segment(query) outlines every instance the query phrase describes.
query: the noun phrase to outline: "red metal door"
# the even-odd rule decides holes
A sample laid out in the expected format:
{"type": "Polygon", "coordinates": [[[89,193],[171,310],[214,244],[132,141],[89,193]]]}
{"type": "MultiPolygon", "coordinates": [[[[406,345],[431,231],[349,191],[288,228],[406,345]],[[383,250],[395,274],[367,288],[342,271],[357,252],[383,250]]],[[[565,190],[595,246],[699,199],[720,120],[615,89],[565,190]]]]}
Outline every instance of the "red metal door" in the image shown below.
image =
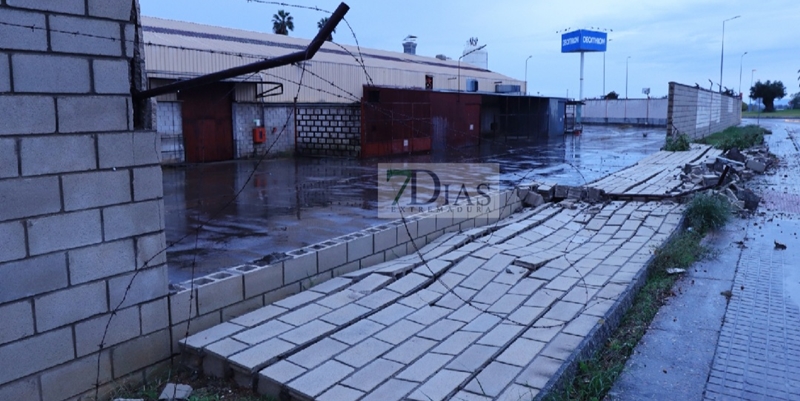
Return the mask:
{"type": "Polygon", "coordinates": [[[186,161],[190,163],[199,163],[229,160],[233,159],[232,104],[232,88],[230,84],[216,84],[189,90],[185,90],[180,93],[179,98],[182,102],[182,121],[186,161]]]}

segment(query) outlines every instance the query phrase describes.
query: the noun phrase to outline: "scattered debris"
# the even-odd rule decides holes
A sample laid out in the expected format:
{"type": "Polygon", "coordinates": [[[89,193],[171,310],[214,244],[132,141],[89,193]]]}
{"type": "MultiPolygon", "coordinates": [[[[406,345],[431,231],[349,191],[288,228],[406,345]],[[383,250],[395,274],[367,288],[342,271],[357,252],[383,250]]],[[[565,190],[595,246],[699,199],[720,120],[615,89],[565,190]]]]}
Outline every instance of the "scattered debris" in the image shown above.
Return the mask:
{"type": "Polygon", "coordinates": [[[666,270],[667,274],[673,275],[676,274],[681,274],[686,272],[686,269],[680,268],[669,268],[667,269],[666,270]]]}
{"type": "Polygon", "coordinates": [[[160,396],[159,397],[159,401],[169,401],[188,400],[193,390],[191,386],[182,384],[167,383],[160,396]]]}
{"type": "Polygon", "coordinates": [[[729,151],[725,153],[725,157],[728,159],[739,162],[739,163],[743,163],[745,162],[747,158],[740,151],[737,147],[732,147],[729,151]]]}
{"type": "Polygon", "coordinates": [[[540,194],[532,191],[529,191],[523,199],[523,203],[527,206],[536,207],[543,205],[545,201],[544,197],[540,194]]]}
{"type": "Polygon", "coordinates": [[[724,291],[723,290],[720,294],[724,296],[729,301],[732,296],[732,291],[728,290],[724,291]]]}
{"type": "Polygon", "coordinates": [[[783,250],[787,249],[787,247],[786,245],[781,243],[777,241],[774,241],[774,245],[775,249],[779,250],[783,250]]]}
{"type": "Polygon", "coordinates": [[[140,399],[135,399],[121,398],[117,398],[112,401],[144,401],[144,399],[138,398],[140,399]]]}
{"type": "Polygon", "coordinates": [[[746,167],[758,173],[764,173],[766,169],[766,164],[764,161],[755,159],[749,159],[746,164],[746,167]]]}

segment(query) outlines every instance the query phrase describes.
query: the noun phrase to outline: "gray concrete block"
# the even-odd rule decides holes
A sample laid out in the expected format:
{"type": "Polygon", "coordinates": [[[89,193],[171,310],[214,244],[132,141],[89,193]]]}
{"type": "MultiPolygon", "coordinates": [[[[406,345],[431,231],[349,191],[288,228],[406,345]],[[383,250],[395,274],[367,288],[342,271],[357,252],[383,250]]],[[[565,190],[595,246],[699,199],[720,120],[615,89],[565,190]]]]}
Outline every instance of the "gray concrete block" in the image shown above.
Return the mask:
{"type": "Polygon", "coordinates": [[[245,298],[250,298],[273,290],[283,285],[283,263],[276,264],[260,267],[248,265],[242,266],[238,269],[243,272],[244,284],[244,290],[245,298]]]}
{"type": "Polygon", "coordinates": [[[125,41],[123,44],[125,48],[125,57],[129,59],[133,58],[134,54],[135,44],[135,40],[136,32],[134,24],[125,24],[124,31],[124,35],[125,41]]]}
{"type": "Polygon", "coordinates": [[[318,340],[320,338],[326,336],[337,329],[336,326],[317,320],[312,320],[312,321],[303,325],[280,336],[284,340],[291,342],[299,346],[302,346],[318,340]]]}
{"type": "Polygon", "coordinates": [[[296,327],[301,326],[331,311],[331,309],[314,303],[311,303],[293,311],[282,315],[277,318],[281,321],[296,327]]]}
{"type": "Polygon", "coordinates": [[[361,398],[364,394],[363,392],[347,387],[340,385],[336,385],[317,397],[317,401],[355,401],[361,398]]]}
{"type": "Polygon", "coordinates": [[[0,277],[4,277],[0,282],[0,303],[3,303],[66,287],[68,282],[66,255],[62,253],[30,258],[15,262],[0,264],[0,277]]]}
{"type": "Polygon", "coordinates": [[[360,232],[352,235],[366,234],[362,236],[348,240],[347,245],[348,254],[347,261],[350,262],[361,259],[373,254],[373,241],[372,234],[368,234],[363,232],[360,232]]]}
{"type": "Polygon", "coordinates": [[[119,171],[107,171],[65,175],[62,178],[62,186],[64,201],[64,207],[66,211],[72,211],[131,202],[130,173],[126,170],[119,171]]]}
{"type": "Polygon", "coordinates": [[[223,308],[222,311],[222,321],[228,321],[263,307],[264,306],[263,297],[261,296],[257,296],[234,304],[223,308]]]}
{"type": "Polygon", "coordinates": [[[384,328],[385,326],[367,319],[363,319],[350,326],[343,329],[330,336],[332,338],[350,345],[353,345],[361,341],[384,328]]]}
{"type": "Polygon", "coordinates": [[[22,222],[10,222],[0,224],[0,238],[4,238],[0,243],[0,263],[22,258],[26,257],[25,234],[22,222]]]}
{"type": "Polygon", "coordinates": [[[311,291],[305,291],[299,293],[283,299],[274,303],[274,305],[291,310],[296,309],[304,305],[323,297],[322,294],[311,291]]]}
{"type": "Polygon", "coordinates": [[[59,131],[63,133],[124,131],[128,129],[128,112],[129,104],[125,96],[85,96],[83,97],[58,97],[57,104],[59,131]]]}
{"type": "MultiPolygon", "coordinates": [[[[15,24],[24,26],[14,26],[0,25],[0,48],[5,49],[13,49],[39,51],[47,51],[47,34],[45,16],[44,14],[4,8],[2,13],[0,13],[0,22],[15,24]],[[30,29],[31,25],[41,29],[30,29]]],[[[49,1],[49,3],[60,3],[56,1],[49,1]]],[[[34,3],[34,1],[29,1],[29,3],[34,3]]]]}
{"type": "Polygon", "coordinates": [[[124,240],[116,242],[105,243],[90,247],[68,251],[70,279],[71,285],[80,284],[113,276],[119,274],[136,270],[133,240],[124,240]]]}
{"type": "Polygon", "coordinates": [[[282,360],[260,371],[258,378],[258,392],[261,394],[278,394],[286,383],[306,372],[307,370],[301,367],[286,361],[282,360]]]}
{"type": "Polygon", "coordinates": [[[112,365],[115,378],[123,377],[128,374],[169,358],[171,354],[170,338],[170,334],[169,330],[164,330],[145,336],[138,337],[112,349],[112,365]]]}
{"type": "Polygon", "coordinates": [[[35,331],[33,319],[33,309],[30,301],[24,301],[0,306],[0,321],[5,322],[14,323],[5,325],[4,329],[0,333],[0,345],[21,339],[33,335],[35,331]]]}
{"type": "Polygon", "coordinates": [[[49,17],[50,41],[52,51],[57,52],[112,56],[123,56],[123,49],[121,38],[121,31],[119,23],[78,17],[53,15],[49,17]],[[79,32],[85,35],[75,35],[71,32],[79,32]]]}
{"type": "Polygon", "coordinates": [[[121,133],[119,134],[104,134],[98,135],[97,143],[99,164],[100,169],[123,167],[134,165],[133,133],[121,133]]]}
{"type": "Polygon", "coordinates": [[[0,54],[0,93],[5,92],[9,92],[11,89],[11,80],[9,66],[9,56],[5,54],[0,54]]]}
{"type": "Polygon", "coordinates": [[[132,8],[132,2],[125,0],[89,0],[88,5],[88,12],[90,16],[106,18],[124,21],[130,21],[132,8]]]}
{"type": "Polygon", "coordinates": [[[0,135],[19,135],[53,133],[56,127],[55,110],[55,102],[52,97],[38,96],[30,96],[0,95],[0,121],[4,121],[0,126],[0,135]]]}
{"type": "Polygon", "coordinates": [[[31,377],[12,383],[6,383],[0,386],[0,399],[7,400],[40,400],[40,394],[39,381],[37,376],[31,376],[31,377]]]}
{"type": "Polygon", "coordinates": [[[289,383],[289,387],[313,399],[321,394],[354,371],[354,369],[332,360],[308,372],[289,383]]]}
{"type": "Polygon", "coordinates": [[[150,164],[159,164],[161,161],[161,136],[155,131],[136,131],[132,137],[133,155],[134,164],[138,166],[150,164]]]}
{"type": "Polygon", "coordinates": [[[395,373],[405,366],[399,363],[384,359],[377,359],[362,369],[352,375],[346,379],[342,381],[342,384],[365,392],[369,392],[395,373]]]}
{"type": "Polygon", "coordinates": [[[95,283],[72,287],[37,298],[34,303],[36,315],[37,329],[42,332],[79,321],[105,312],[109,310],[106,294],[105,282],[97,282],[95,283]],[[77,309],[75,305],[82,305],[77,309]]]}
{"type": "Polygon", "coordinates": [[[236,333],[243,331],[246,327],[227,322],[215,326],[192,335],[180,341],[184,346],[190,349],[197,350],[203,349],[204,347],[228,337],[236,333]]]}
{"type": "Polygon", "coordinates": [[[418,332],[425,328],[425,326],[408,320],[400,320],[373,336],[376,339],[381,340],[396,345],[401,343],[418,332]]]}
{"type": "Polygon", "coordinates": [[[139,304],[163,297],[168,294],[168,282],[166,265],[160,267],[145,269],[141,269],[134,273],[130,273],[120,276],[108,280],[108,294],[111,308],[124,307],[139,304]],[[127,296],[124,303],[120,304],[128,286],[130,286],[127,296]]]}
{"type": "Polygon", "coordinates": [[[249,327],[253,327],[273,318],[287,311],[287,309],[272,305],[268,305],[238,317],[231,320],[231,323],[249,327]]]}
{"type": "Polygon", "coordinates": [[[92,170],[96,168],[95,147],[95,142],[91,135],[82,135],[80,136],[51,136],[32,138],[23,138],[20,143],[20,152],[22,175],[26,176],[92,170]]]}
{"type": "Polygon", "coordinates": [[[149,201],[109,207],[103,210],[103,220],[105,239],[106,241],[145,234],[163,230],[163,202],[160,200],[149,201]]]}
{"type": "Polygon", "coordinates": [[[277,320],[269,320],[267,322],[237,334],[233,338],[241,342],[252,345],[258,344],[276,337],[279,335],[295,328],[294,326],[277,320]]]}
{"type": "Polygon", "coordinates": [[[60,214],[34,219],[28,221],[28,232],[30,255],[37,255],[56,251],[76,248],[102,242],[100,215],[98,209],[80,212],[60,214]]]}
{"type": "Polygon", "coordinates": [[[347,264],[347,243],[337,243],[326,248],[322,249],[317,252],[318,263],[318,268],[319,272],[323,272],[347,264]]]}
{"type": "Polygon", "coordinates": [[[96,93],[101,94],[122,94],[127,95],[131,93],[131,81],[129,71],[129,65],[127,60],[94,60],[93,63],[94,88],[96,93]]]}
{"type": "Polygon", "coordinates": [[[198,310],[199,314],[203,315],[244,300],[244,285],[242,275],[229,272],[221,272],[209,276],[216,282],[201,286],[197,289],[198,299],[198,310]]]}
{"type": "Polygon", "coordinates": [[[474,393],[486,395],[492,397],[497,397],[503,390],[514,378],[518,374],[522,368],[497,362],[493,362],[485,368],[472,380],[468,383],[465,389],[474,393]]]}
{"type": "Polygon", "coordinates": [[[325,338],[320,341],[312,345],[300,352],[289,357],[287,360],[295,364],[308,369],[311,369],[319,365],[345,349],[348,348],[348,345],[338,341],[329,338],[325,338]]]}
{"type": "Polygon", "coordinates": [[[341,353],[335,359],[348,365],[357,368],[363,367],[368,363],[377,358],[384,353],[392,348],[392,345],[374,338],[369,338],[341,353]]]}
{"type": "Polygon", "coordinates": [[[141,323],[141,332],[145,335],[168,327],[169,323],[169,306],[167,297],[155,301],[143,304],[140,307],[141,323]]]}
{"type": "Polygon", "coordinates": [[[65,56],[58,56],[46,54],[14,54],[11,58],[13,72],[14,92],[19,93],[90,93],[91,87],[89,61],[84,58],[65,56]]]}
{"type": "Polygon", "coordinates": [[[397,229],[393,227],[388,229],[374,233],[373,238],[374,244],[373,249],[376,253],[397,246],[397,229]]]}
{"type": "Polygon", "coordinates": [[[8,6],[44,11],[51,11],[69,14],[74,14],[81,15],[85,14],[84,1],[80,0],[11,0],[7,1],[8,6]]]}
{"type": "Polygon", "coordinates": [[[159,198],[163,198],[163,190],[162,171],[160,166],[153,166],[142,168],[134,169],[133,174],[133,193],[135,201],[140,201],[159,198]]]}
{"type": "Polygon", "coordinates": [[[271,364],[281,355],[295,348],[293,344],[277,338],[272,339],[233,355],[229,358],[230,362],[243,369],[248,372],[254,372],[263,368],[271,364]]]}
{"type": "Polygon", "coordinates": [[[4,361],[4,366],[13,366],[13,369],[0,369],[0,382],[6,383],[49,368],[74,359],[74,354],[71,328],[63,328],[5,345],[0,347],[0,360],[4,361]]]}
{"type": "Polygon", "coordinates": [[[140,237],[136,239],[136,268],[147,268],[157,266],[166,263],[166,241],[164,233],[162,232],[156,234],[140,237]]]}
{"type": "Polygon", "coordinates": [[[470,376],[468,373],[444,369],[440,371],[424,384],[409,395],[408,399],[418,401],[442,400],[446,398],[450,393],[454,393],[457,388],[470,376]]]}
{"type": "Polygon", "coordinates": [[[314,276],[318,273],[317,266],[317,257],[316,252],[310,252],[306,250],[299,250],[305,252],[305,253],[297,255],[290,259],[283,262],[283,281],[284,285],[308,279],[314,276]]]}
{"type": "Polygon", "coordinates": [[[101,341],[103,341],[103,349],[107,348],[139,336],[141,332],[140,327],[140,315],[138,306],[134,306],[123,310],[117,311],[116,315],[108,314],[79,323],[75,325],[75,334],[76,353],[79,358],[99,351],[101,341]],[[106,329],[106,324],[108,328],[105,339],[103,339],[103,334],[106,329]]]}
{"type": "Polygon", "coordinates": [[[0,158],[0,178],[15,177],[19,175],[17,145],[15,139],[0,139],[0,158]]]}

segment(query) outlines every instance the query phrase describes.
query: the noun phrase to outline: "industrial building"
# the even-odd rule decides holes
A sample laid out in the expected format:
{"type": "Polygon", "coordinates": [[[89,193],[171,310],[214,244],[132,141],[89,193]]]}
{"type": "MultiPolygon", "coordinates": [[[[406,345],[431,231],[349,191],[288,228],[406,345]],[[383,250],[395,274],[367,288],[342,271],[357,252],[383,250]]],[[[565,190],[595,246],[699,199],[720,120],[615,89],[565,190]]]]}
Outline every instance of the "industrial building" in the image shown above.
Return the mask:
{"type": "MultiPolygon", "coordinates": [[[[485,135],[544,136],[563,132],[563,100],[524,96],[524,82],[463,61],[416,55],[416,38],[410,35],[402,44],[403,52],[369,49],[326,42],[312,61],[267,70],[206,86],[158,97],[157,117],[158,131],[162,137],[162,154],[165,163],[218,161],[257,156],[264,153],[343,157],[367,157],[434,150],[438,147],[475,145],[485,135]]],[[[172,82],[291,53],[305,48],[309,41],[305,39],[162,19],[142,17],[147,77],[151,88],[172,82]]]]}

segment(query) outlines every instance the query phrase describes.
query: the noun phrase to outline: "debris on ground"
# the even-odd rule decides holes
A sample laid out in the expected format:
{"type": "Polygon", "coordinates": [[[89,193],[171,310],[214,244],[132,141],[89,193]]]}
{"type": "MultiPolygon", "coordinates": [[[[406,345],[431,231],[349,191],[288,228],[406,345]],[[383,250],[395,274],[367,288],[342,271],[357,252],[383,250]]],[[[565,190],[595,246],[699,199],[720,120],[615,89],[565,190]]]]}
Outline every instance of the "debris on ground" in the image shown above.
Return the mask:
{"type": "Polygon", "coordinates": [[[161,393],[159,397],[159,401],[175,401],[188,400],[193,390],[191,386],[182,384],[167,383],[161,393]]]}
{"type": "Polygon", "coordinates": [[[774,241],[774,243],[775,249],[782,250],[788,249],[786,245],[781,243],[777,241],[774,241]]]}
{"type": "Polygon", "coordinates": [[[666,270],[667,274],[673,275],[676,274],[681,274],[686,272],[686,269],[680,268],[669,268],[667,269],[666,270]]]}

